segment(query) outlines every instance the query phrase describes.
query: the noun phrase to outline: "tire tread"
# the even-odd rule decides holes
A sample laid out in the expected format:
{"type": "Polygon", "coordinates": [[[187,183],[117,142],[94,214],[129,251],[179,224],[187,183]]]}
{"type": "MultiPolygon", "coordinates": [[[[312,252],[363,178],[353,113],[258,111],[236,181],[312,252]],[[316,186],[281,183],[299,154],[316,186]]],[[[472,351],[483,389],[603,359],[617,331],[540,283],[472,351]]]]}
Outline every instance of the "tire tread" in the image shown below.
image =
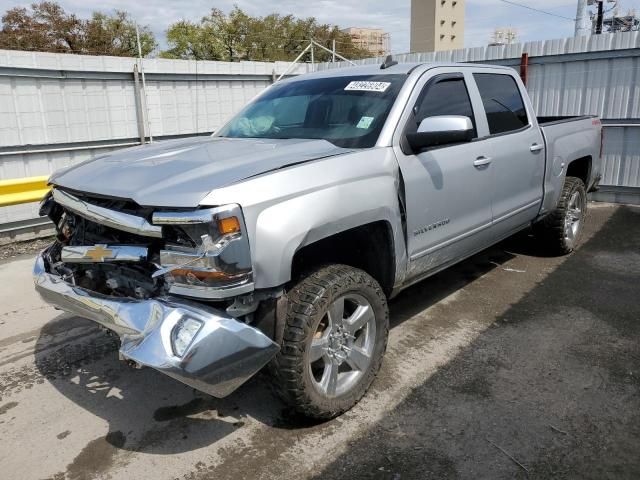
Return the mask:
{"type": "Polygon", "coordinates": [[[276,391],[283,400],[304,416],[320,419],[330,419],[343,413],[354,406],[362,397],[375,377],[381,365],[383,355],[374,356],[373,363],[359,389],[352,404],[346,405],[336,405],[329,409],[316,403],[309,393],[304,377],[304,363],[305,345],[318,312],[318,306],[326,303],[341,289],[348,285],[364,284],[373,291],[384,308],[383,331],[378,333],[384,336],[383,354],[386,348],[389,327],[387,302],[386,297],[379,284],[364,271],[344,265],[327,265],[314,270],[292,287],[288,293],[288,307],[281,349],[269,366],[273,378],[276,391]]]}
{"type": "MultiPolygon", "coordinates": [[[[581,179],[574,177],[566,177],[560,197],[556,209],[547,216],[535,226],[535,233],[546,245],[552,254],[563,255],[571,253],[579,242],[580,232],[572,247],[566,242],[564,228],[564,221],[572,193],[581,188],[586,199],[586,192],[584,183],[581,179]]],[[[585,212],[582,220],[583,226],[587,217],[586,202],[585,204],[585,212]]]]}

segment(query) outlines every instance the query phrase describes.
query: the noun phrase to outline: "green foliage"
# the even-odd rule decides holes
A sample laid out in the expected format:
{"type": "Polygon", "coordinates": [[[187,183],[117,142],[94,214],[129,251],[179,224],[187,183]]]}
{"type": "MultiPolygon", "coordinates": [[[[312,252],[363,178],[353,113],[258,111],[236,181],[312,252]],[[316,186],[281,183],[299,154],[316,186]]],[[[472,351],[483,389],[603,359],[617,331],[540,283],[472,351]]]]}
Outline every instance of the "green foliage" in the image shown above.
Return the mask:
{"type": "MultiPolygon", "coordinates": [[[[73,14],[67,14],[61,6],[55,2],[43,1],[31,5],[30,10],[23,7],[16,7],[9,10],[2,16],[2,28],[0,32],[0,48],[16,50],[30,50],[67,53],[125,56],[138,56],[136,39],[135,23],[126,12],[117,11],[112,15],[94,11],[92,18],[88,20],[79,19],[73,14]]],[[[146,56],[158,47],[153,34],[147,26],[140,28],[141,51],[146,56]]]]}
{"type": "MultiPolygon", "coordinates": [[[[311,38],[331,50],[333,40],[336,40],[336,48],[339,53],[348,58],[361,58],[371,56],[369,51],[359,48],[353,43],[349,34],[340,31],[337,26],[319,23],[314,17],[300,19],[290,15],[271,14],[264,17],[250,16],[237,6],[227,15],[215,8],[198,23],[183,21],[176,22],[169,27],[167,37],[169,48],[161,53],[161,57],[184,59],[237,61],[241,60],[264,61],[290,61],[296,58],[309,42],[311,38]]],[[[331,54],[316,47],[314,54],[316,61],[327,61],[331,59],[331,54]]]]}
{"type": "MultiPolygon", "coordinates": [[[[161,58],[237,61],[243,60],[264,61],[292,61],[307,46],[311,38],[331,50],[334,40],[338,52],[348,58],[360,58],[371,56],[370,52],[355,45],[349,34],[343,32],[335,25],[321,24],[314,18],[297,18],[292,15],[271,14],[263,17],[253,17],[236,6],[228,15],[215,7],[198,22],[181,20],[170,25],[167,34],[168,48],[160,53],[161,58]]],[[[138,56],[134,21],[127,12],[115,10],[113,14],[94,12],[90,19],[80,19],[76,15],[66,13],[58,3],[50,1],[41,1],[28,7],[17,7],[7,10],[2,17],[2,28],[0,32],[0,49],[44,51],[66,53],[124,56],[138,56]]],[[[142,54],[147,57],[156,50],[158,44],[148,26],[139,26],[142,54]]],[[[331,53],[314,48],[315,61],[327,61],[331,59],[331,53]]],[[[309,54],[302,61],[311,59],[309,54]]]]}
{"type": "Polygon", "coordinates": [[[212,60],[220,60],[224,57],[222,43],[218,41],[209,34],[205,28],[188,21],[183,20],[173,24],[167,32],[167,41],[171,48],[160,53],[160,56],[164,58],[179,58],[201,60],[207,59],[212,60]]]}
{"type": "MultiPolygon", "coordinates": [[[[94,12],[91,19],[85,23],[85,45],[86,53],[95,54],[104,54],[120,56],[138,56],[135,23],[125,11],[116,11],[114,15],[109,15],[99,12],[94,12]]],[[[140,43],[143,57],[149,55],[157,46],[154,36],[148,27],[139,27],[140,43]]]]}

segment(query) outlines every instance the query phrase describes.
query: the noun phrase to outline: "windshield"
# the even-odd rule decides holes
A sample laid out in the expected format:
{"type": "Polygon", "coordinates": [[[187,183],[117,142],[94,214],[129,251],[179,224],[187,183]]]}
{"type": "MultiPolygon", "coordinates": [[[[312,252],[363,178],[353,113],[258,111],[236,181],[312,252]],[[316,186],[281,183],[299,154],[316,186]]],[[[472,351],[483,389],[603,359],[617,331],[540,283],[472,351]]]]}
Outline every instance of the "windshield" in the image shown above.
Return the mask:
{"type": "Polygon", "coordinates": [[[215,136],[237,138],[296,139],[324,139],[339,147],[350,148],[368,148],[374,146],[400,89],[406,79],[406,75],[367,75],[363,76],[335,77],[295,81],[272,85],[265,93],[248,105],[236,116],[217,132],[215,136]]]}

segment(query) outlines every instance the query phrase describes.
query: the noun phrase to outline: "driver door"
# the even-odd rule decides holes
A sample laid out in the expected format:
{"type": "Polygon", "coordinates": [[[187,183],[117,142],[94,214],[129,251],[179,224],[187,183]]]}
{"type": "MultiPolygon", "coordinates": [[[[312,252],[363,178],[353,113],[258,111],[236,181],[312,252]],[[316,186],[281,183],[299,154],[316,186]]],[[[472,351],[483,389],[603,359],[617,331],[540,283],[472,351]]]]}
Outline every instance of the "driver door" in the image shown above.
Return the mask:
{"type": "Polygon", "coordinates": [[[474,137],[477,137],[476,111],[479,99],[472,100],[464,74],[458,71],[434,76],[422,80],[409,102],[410,111],[404,113],[399,137],[394,143],[404,183],[406,203],[409,263],[407,280],[444,267],[481,249],[489,243],[492,218],[491,201],[492,171],[489,152],[480,151],[481,145],[475,142],[441,145],[415,152],[407,145],[406,134],[415,132],[423,119],[434,116],[451,115],[470,117],[474,126],[474,137]]]}

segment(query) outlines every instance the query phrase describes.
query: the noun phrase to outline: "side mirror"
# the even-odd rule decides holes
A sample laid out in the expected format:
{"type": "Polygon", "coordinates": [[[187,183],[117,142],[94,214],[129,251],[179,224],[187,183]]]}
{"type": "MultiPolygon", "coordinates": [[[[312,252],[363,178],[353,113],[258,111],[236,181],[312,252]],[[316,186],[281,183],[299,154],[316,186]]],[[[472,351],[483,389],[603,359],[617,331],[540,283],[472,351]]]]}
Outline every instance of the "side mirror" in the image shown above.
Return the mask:
{"type": "Polygon", "coordinates": [[[407,134],[407,140],[410,147],[415,154],[426,148],[436,146],[457,143],[468,142],[472,140],[474,136],[474,129],[473,124],[470,118],[465,116],[455,116],[436,116],[424,118],[419,126],[417,132],[407,134]]]}

